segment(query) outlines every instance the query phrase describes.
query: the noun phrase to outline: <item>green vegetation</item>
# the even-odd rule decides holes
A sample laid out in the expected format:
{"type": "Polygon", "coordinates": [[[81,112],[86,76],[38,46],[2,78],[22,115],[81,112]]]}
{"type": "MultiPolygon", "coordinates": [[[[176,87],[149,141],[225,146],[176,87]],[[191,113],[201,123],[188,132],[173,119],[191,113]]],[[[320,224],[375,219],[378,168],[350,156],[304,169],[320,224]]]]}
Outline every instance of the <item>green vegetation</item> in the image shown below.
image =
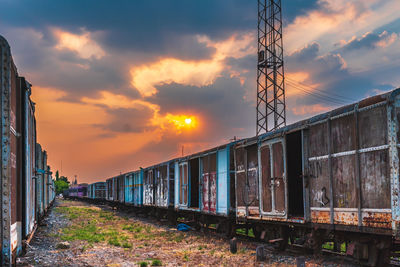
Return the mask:
{"type": "MultiPolygon", "coordinates": [[[[330,250],[334,250],[334,242],[327,242],[323,244],[322,247],[324,249],[330,250]]],[[[340,251],[341,253],[345,253],[346,251],[346,243],[341,243],[340,246],[340,251]]]]}
{"type": "Polygon", "coordinates": [[[60,177],[59,175],[59,171],[57,169],[55,177],[56,179],[54,183],[56,188],[56,195],[61,194],[62,194],[64,190],[68,189],[69,187],[70,182],[69,182],[67,177],[63,176],[60,177]]]}
{"type": "Polygon", "coordinates": [[[148,266],[148,262],[144,261],[142,261],[138,263],[138,266],[143,267],[147,267],[148,266]]]}
{"type": "Polygon", "coordinates": [[[158,259],[154,259],[151,264],[151,266],[162,266],[162,261],[158,259]]]}
{"type": "Polygon", "coordinates": [[[65,241],[84,240],[88,242],[89,243],[96,243],[105,240],[105,236],[95,224],[91,222],[88,222],[88,224],[78,225],[74,225],[66,228],[62,230],[62,232],[61,239],[65,241]]]}
{"type": "Polygon", "coordinates": [[[132,248],[132,244],[127,242],[124,242],[122,245],[123,248],[132,248]]]}
{"type": "Polygon", "coordinates": [[[65,214],[70,220],[74,222],[73,224],[65,228],[61,231],[60,238],[66,241],[72,241],[79,240],[88,242],[90,244],[105,241],[114,246],[127,248],[131,248],[133,246],[128,242],[128,236],[122,234],[111,224],[108,223],[114,220],[115,218],[112,212],[104,211],[98,209],[86,207],[57,207],[54,211],[65,214]]]}
{"type": "Polygon", "coordinates": [[[188,253],[185,251],[184,253],[183,260],[187,262],[190,261],[188,253]]]}
{"type": "MultiPolygon", "coordinates": [[[[241,229],[237,229],[236,232],[237,234],[246,235],[246,228],[239,228],[241,229]]],[[[248,236],[251,237],[255,237],[253,231],[254,230],[250,228],[248,231],[248,236]]]]}

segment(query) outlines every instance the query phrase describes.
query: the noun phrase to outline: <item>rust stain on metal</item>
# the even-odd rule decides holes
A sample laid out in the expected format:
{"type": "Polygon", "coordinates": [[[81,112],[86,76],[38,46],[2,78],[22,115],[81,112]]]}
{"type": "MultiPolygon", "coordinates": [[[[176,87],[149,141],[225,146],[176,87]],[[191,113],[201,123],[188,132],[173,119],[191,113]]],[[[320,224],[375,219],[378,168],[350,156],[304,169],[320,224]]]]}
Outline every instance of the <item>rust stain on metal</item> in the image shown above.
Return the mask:
{"type": "Polygon", "coordinates": [[[363,226],[369,227],[380,228],[385,228],[390,229],[391,227],[392,219],[392,215],[391,213],[373,212],[363,212],[363,226]]]}
{"type": "Polygon", "coordinates": [[[345,212],[335,211],[334,214],[334,221],[336,224],[349,225],[358,225],[358,213],[356,212],[345,212]]]}
{"type": "Polygon", "coordinates": [[[311,211],[311,221],[314,223],[318,223],[329,224],[330,222],[330,215],[329,211],[311,211]]]}
{"type": "Polygon", "coordinates": [[[377,95],[379,96],[374,96],[363,100],[359,102],[359,108],[367,107],[368,106],[382,102],[386,100],[384,96],[382,95],[377,95]]]}

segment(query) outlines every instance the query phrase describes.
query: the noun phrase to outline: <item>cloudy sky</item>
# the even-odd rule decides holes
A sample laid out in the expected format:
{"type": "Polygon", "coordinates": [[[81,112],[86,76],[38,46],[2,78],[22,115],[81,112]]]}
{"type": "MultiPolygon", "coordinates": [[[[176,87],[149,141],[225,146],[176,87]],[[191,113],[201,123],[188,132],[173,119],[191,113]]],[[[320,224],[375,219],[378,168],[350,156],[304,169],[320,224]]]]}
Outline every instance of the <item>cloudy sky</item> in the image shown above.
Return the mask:
{"type": "MultiPolygon", "coordinates": [[[[122,1],[90,0],[39,0],[31,1],[0,0],[0,34],[8,40],[20,75],[26,77],[33,85],[33,99],[37,104],[38,140],[49,153],[49,162],[53,170],[62,169],[62,174],[72,177],[76,174],[80,182],[92,182],[178,156],[182,153],[193,153],[228,141],[235,136],[239,138],[253,136],[255,132],[257,0],[126,0],[122,1]]],[[[400,87],[400,0],[283,0],[285,62],[288,123],[293,122],[378,93],[400,87]]]]}

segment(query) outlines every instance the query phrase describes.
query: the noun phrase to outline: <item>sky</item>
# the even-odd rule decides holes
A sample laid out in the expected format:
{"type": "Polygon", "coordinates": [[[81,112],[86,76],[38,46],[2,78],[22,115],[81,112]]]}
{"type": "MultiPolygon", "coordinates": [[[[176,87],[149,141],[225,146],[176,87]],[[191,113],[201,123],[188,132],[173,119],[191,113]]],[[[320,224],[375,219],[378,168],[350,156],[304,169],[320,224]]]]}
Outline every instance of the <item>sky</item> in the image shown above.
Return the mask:
{"type": "MultiPolygon", "coordinates": [[[[242,138],[254,136],[256,128],[257,20],[257,0],[120,0],[116,1],[96,0],[23,0],[0,0],[0,34],[8,40],[20,76],[24,76],[33,86],[32,98],[36,105],[37,133],[38,141],[47,152],[52,170],[59,170],[71,180],[76,174],[79,182],[101,181],[112,176],[164,161],[210,148],[228,142],[235,137],[242,138]]],[[[289,124],[364,98],[400,87],[400,0],[282,0],[284,27],[283,32],[287,112],[287,123],[289,124]]]]}

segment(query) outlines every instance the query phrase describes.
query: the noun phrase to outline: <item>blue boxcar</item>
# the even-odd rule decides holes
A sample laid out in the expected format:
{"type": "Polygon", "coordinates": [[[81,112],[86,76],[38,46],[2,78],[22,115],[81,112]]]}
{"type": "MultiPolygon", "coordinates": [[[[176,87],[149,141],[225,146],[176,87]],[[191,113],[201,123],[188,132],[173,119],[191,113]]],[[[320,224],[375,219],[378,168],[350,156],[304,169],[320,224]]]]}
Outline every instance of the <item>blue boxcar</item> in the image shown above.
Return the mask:
{"type": "Polygon", "coordinates": [[[234,168],[231,159],[231,155],[232,143],[226,145],[183,158],[175,162],[175,199],[174,204],[176,209],[201,211],[203,213],[228,216],[231,204],[230,198],[231,192],[231,186],[234,181],[234,168]]]}

